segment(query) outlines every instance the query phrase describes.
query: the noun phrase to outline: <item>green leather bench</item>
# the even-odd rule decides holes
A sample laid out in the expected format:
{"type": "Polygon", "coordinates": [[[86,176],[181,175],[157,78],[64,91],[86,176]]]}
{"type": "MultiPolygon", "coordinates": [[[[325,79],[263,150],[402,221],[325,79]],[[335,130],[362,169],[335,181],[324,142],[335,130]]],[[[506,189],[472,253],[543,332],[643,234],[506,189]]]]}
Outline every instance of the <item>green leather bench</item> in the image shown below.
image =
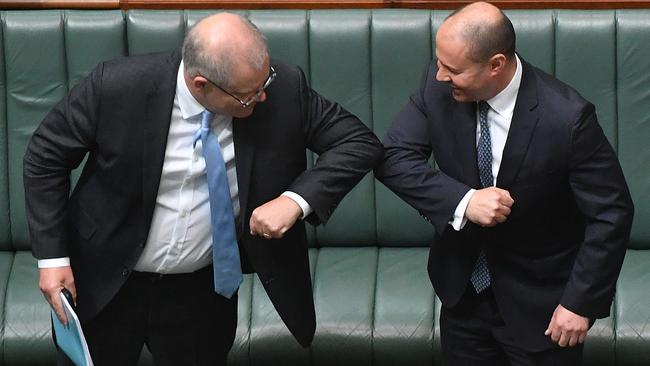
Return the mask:
{"type": "MultiPolygon", "coordinates": [[[[369,175],[346,198],[326,227],[309,228],[311,265],[318,326],[312,348],[303,350],[291,337],[274,310],[256,277],[248,275],[239,293],[239,321],[231,365],[439,365],[438,315],[440,306],[426,275],[427,248],[433,237],[432,227],[369,175]]],[[[22,183],[22,159],[29,136],[45,114],[79,78],[85,75],[98,61],[133,54],[170,50],[179,45],[188,27],[212,11],[2,11],[0,35],[0,365],[54,365],[54,349],[50,334],[49,309],[37,287],[37,270],[27,233],[22,183]]],[[[585,354],[587,365],[650,365],[650,124],[650,9],[639,10],[579,11],[528,10],[508,11],[518,33],[518,50],[524,58],[576,87],[585,97],[596,104],[601,124],[619,155],[636,205],[635,221],[611,316],[596,323],[589,333],[585,354]]],[[[244,11],[267,34],[272,56],[301,65],[317,91],[342,103],[382,137],[394,115],[417,86],[424,67],[432,57],[434,33],[448,12],[421,10],[379,10],[267,11],[244,11]]],[[[147,352],[143,352],[143,365],[152,364],[147,352]]]]}

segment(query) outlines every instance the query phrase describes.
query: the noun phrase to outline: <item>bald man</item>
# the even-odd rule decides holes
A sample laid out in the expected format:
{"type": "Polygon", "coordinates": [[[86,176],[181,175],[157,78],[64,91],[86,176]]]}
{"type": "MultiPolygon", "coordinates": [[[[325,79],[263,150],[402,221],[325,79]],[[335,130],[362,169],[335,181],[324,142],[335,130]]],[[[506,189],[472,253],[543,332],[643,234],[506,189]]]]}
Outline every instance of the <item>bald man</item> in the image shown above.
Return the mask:
{"type": "MultiPolygon", "coordinates": [[[[326,222],[341,199],[383,156],[378,139],[354,116],[310,89],[300,68],[270,61],[264,37],[252,23],[237,15],[222,13],[203,19],[188,33],[181,52],[132,57],[101,63],[46,116],[31,139],[24,160],[24,180],[32,248],[40,269],[40,289],[60,319],[66,321],[58,294],[66,287],[76,300],[77,310],[95,365],[135,365],[144,344],[148,346],[156,365],[224,365],[234,338],[237,319],[237,289],[243,272],[256,272],[279,314],[300,344],[308,347],[314,335],[315,321],[304,220],[317,224],[326,222]],[[209,189],[206,168],[220,152],[221,176],[209,189]],[[89,153],[80,180],[69,197],[69,173],[89,153]],[[213,241],[230,243],[227,262],[219,256],[227,250],[212,250],[213,241]],[[305,148],[320,155],[313,167],[307,170],[305,148]],[[225,194],[220,201],[211,196],[215,191],[225,194]],[[214,231],[210,221],[216,218],[220,223],[214,231]]],[[[71,362],[59,351],[59,365],[67,365],[71,362]]]]}
{"type": "Polygon", "coordinates": [[[443,304],[440,320],[443,361],[448,365],[576,365],[581,363],[583,342],[590,324],[609,313],[632,222],[633,205],[618,161],[597,120],[594,106],[567,85],[531,65],[515,53],[515,34],[511,22],[500,10],[487,3],[474,3],[449,15],[436,34],[436,59],[425,71],[422,84],[394,120],[384,140],[385,160],[377,170],[377,177],[433,225],[437,234],[430,251],[428,269],[431,282],[443,304]],[[427,164],[432,155],[438,167],[427,164]]]}

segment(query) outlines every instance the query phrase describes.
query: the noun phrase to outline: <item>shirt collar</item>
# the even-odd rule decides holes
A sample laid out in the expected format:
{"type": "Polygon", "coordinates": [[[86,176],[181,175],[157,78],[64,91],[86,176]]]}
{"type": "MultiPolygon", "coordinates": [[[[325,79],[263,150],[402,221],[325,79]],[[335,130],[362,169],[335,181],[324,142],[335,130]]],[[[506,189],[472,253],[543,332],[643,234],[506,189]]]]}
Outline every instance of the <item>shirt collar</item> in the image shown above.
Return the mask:
{"type": "Polygon", "coordinates": [[[190,92],[187,86],[184,76],[184,63],[182,59],[177,74],[177,80],[176,93],[178,97],[179,107],[181,112],[182,118],[186,120],[197,115],[201,114],[205,109],[194,97],[190,92]]]}
{"type": "Polygon", "coordinates": [[[522,77],[522,65],[519,58],[515,53],[516,63],[516,71],[511,81],[500,93],[486,101],[494,111],[503,117],[510,118],[513,113],[522,77]]]}

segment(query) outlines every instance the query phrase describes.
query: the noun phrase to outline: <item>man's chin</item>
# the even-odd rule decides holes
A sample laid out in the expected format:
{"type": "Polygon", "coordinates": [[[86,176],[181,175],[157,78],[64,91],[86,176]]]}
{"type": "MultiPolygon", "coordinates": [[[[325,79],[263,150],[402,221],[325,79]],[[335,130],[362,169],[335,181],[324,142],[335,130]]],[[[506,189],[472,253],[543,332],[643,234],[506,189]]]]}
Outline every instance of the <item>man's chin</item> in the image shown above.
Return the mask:
{"type": "Polygon", "coordinates": [[[250,116],[253,112],[254,108],[254,105],[252,105],[246,108],[243,108],[233,115],[234,117],[239,118],[246,118],[250,116]]]}
{"type": "Polygon", "coordinates": [[[469,101],[469,99],[466,94],[464,94],[461,90],[457,89],[453,88],[455,89],[452,89],[452,97],[458,102],[465,102],[469,101]]]}

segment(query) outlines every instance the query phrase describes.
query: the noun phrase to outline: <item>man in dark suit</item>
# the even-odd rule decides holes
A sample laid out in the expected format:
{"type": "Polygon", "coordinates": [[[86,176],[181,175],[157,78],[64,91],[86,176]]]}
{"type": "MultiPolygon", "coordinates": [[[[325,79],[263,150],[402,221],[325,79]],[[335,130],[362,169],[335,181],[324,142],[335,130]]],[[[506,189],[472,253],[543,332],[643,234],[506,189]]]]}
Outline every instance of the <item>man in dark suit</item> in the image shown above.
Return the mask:
{"type": "Polygon", "coordinates": [[[442,24],[436,35],[436,61],[427,68],[420,88],[396,117],[385,138],[385,161],[377,170],[377,177],[414,208],[435,227],[436,237],[430,251],[428,269],[430,278],[443,306],[440,318],[443,359],[447,365],[575,365],[581,362],[582,344],[591,322],[608,315],[631,227],[633,206],[619,163],[597,120],[594,107],[570,87],[522,60],[515,52],[515,34],[511,22],[500,10],[487,3],[475,3],[453,13],[442,24]],[[437,165],[436,169],[427,163],[432,153],[437,165]]]}
{"type": "Polygon", "coordinates": [[[304,224],[300,217],[315,224],[326,222],[345,194],[382,158],[380,141],[354,116],[310,89],[300,68],[270,61],[264,37],[250,21],[237,15],[221,13],[202,20],[187,34],[182,56],[178,53],[140,56],[102,63],[49,113],[33,135],[23,162],[29,224],[34,255],[39,261],[41,290],[62,321],[66,321],[58,295],[63,286],[72,292],[95,365],[135,365],[144,343],[149,347],[156,365],[222,365],[233,342],[236,324],[237,287],[242,273],[256,271],[278,313],[301,345],[310,345],[316,328],[304,224]],[[224,292],[216,289],[222,272],[213,272],[213,243],[231,234],[236,261],[234,289],[224,292]],[[231,199],[223,205],[230,215],[212,213],[213,186],[206,177],[209,137],[217,137],[216,154],[222,155],[221,176],[231,199]],[[69,197],[69,171],[80,164],[87,152],[89,156],[75,189],[69,197]],[[306,147],[320,155],[313,167],[306,169],[306,147]],[[211,221],[217,219],[232,223],[220,232],[213,232],[211,221]]]}

